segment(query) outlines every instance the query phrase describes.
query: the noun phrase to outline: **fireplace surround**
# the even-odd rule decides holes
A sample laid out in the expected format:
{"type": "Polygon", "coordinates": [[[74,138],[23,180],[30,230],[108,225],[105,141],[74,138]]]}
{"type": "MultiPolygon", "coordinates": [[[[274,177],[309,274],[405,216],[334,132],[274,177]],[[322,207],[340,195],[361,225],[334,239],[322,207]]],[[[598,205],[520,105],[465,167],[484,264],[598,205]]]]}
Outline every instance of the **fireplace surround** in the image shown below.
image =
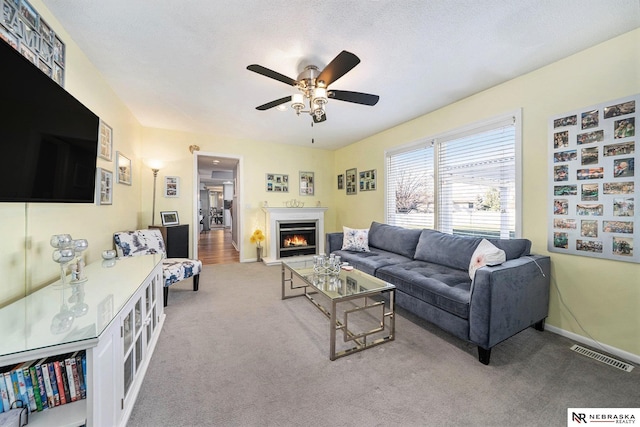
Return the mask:
{"type": "Polygon", "coordinates": [[[324,254],[324,212],[328,209],[325,207],[294,208],[280,207],[264,207],[263,210],[266,214],[266,246],[267,252],[263,258],[263,262],[268,265],[273,265],[280,264],[282,259],[289,257],[292,252],[297,256],[303,255],[324,254]],[[280,248],[280,234],[283,227],[286,234],[296,235],[306,237],[307,243],[306,248],[301,248],[302,244],[299,240],[295,240],[286,247],[280,248]],[[315,226],[315,234],[311,236],[311,230],[307,230],[310,224],[315,226]],[[288,233],[288,228],[297,228],[300,233],[288,233]],[[311,244],[309,240],[313,241],[311,244]]]}

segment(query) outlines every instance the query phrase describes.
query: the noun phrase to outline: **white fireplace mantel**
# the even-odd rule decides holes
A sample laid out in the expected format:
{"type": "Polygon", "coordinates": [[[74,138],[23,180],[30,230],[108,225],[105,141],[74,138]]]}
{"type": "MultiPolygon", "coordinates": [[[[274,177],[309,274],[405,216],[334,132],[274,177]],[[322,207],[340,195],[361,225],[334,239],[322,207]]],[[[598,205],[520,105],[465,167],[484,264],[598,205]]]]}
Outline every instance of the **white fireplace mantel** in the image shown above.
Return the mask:
{"type": "Polygon", "coordinates": [[[292,208],[284,207],[264,207],[262,208],[266,215],[266,239],[268,244],[266,249],[269,250],[263,258],[263,262],[267,265],[273,265],[278,264],[282,261],[277,258],[277,239],[275,235],[277,229],[276,225],[278,221],[301,220],[317,221],[318,240],[317,244],[319,253],[324,253],[325,240],[324,233],[324,212],[328,209],[325,207],[292,208]]]}

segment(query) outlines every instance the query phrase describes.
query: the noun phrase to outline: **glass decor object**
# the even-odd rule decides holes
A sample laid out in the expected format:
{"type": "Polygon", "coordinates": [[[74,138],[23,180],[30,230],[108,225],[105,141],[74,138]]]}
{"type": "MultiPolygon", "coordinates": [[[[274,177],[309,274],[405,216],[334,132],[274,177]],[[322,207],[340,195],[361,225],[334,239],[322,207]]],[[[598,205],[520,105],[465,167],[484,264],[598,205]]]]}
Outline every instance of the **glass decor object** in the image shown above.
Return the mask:
{"type": "Polygon", "coordinates": [[[51,237],[50,242],[51,246],[55,248],[52,255],[52,259],[56,262],[60,264],[61,270],[61,286],[64,286],[66,282],[66,273],[69,266],[71,270],[71,279],[70,284],[76,284],[84,282],[87,280],[84,269],[85,263],[82,254],[88,247],[88,241],[85,239],[73,239],[70,234],[58,234],[51,237]]]}

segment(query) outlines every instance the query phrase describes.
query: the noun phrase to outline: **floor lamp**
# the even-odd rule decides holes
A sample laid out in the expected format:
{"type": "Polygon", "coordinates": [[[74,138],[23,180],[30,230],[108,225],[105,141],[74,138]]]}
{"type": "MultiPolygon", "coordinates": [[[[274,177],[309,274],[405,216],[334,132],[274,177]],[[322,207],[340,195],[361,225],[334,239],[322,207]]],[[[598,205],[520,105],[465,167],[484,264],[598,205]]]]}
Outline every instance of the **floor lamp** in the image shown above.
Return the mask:
{"type": "Polygon", "coordinates": [[[153,195],[152,214],[152,218],[151,225],[154,226],[155,224],[155,216],[156,200],[156,196],[157,176],[159,171],[162,166],[161,162],[156,160],[150,160],[147,164],[151,169],[153,173],[153,195]]]}
{"type": "Polygon", "coordinates": [[[156,192],[157,176],[159,171],[160,170],[156,168],[152,168],[154,180],[153,185],[153,197],[152,218],[152,224],[150,225],[154,226],[155,224],[155,217],[156,197],[156,192]]]}

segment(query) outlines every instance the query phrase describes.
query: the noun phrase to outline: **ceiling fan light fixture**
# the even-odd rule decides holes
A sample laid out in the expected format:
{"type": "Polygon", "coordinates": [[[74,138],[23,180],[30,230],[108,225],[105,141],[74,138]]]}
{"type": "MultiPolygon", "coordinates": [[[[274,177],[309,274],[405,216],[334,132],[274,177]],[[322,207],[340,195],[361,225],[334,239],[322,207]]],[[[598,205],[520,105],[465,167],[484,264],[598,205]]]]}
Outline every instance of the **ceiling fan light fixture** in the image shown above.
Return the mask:
{"type": "Polygon", "coordinates": [[[322,108],[328,101],[327,96],[327,92],[326,88],[318,87],[316,87],[313,92],[312,100],[313,104],[320,108],[322,108]]]}
{"type": "Polygon", "coordinates": [[[292,100],[291,107],[296,110],[296,113],[299,114],[304,107],[304,98],[302,94],[299,93],[297,94],[292,95],[292,100]]]}

